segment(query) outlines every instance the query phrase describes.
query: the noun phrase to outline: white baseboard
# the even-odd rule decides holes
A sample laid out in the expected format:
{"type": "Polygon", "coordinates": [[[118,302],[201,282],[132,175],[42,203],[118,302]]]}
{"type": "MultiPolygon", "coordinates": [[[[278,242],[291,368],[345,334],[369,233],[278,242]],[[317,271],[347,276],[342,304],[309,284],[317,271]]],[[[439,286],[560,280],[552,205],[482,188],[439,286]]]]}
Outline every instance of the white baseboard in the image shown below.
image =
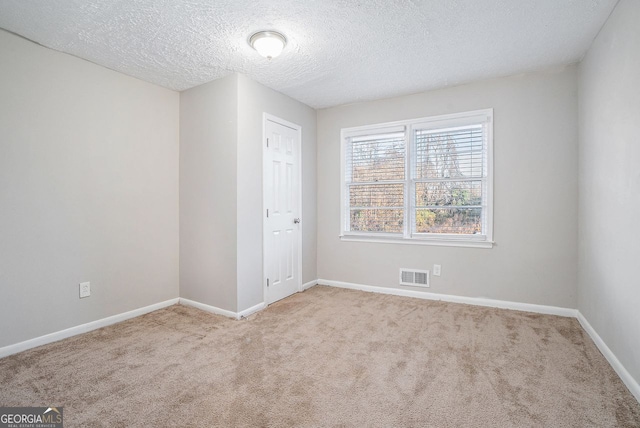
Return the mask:
{"type": "Polygon", "coordinates": [[[583,315],[578,310],[577,314],[577,318],[583,328],[589,335],[601,352],[629,390],[640,403],[640,384],[634,379],[599,335],[583,315]]]}
{"type": "Polygon", "coordinates": [[[301,291],[304,291],[318,284],[318,280],[313,280],[306,283],[302,284],[301,291]]]}
{"type": "Polygon", "coordinates": [[[261,303],[238,313],[228,311],[212,306],[182,298],[176,298],[162,302],[94,321],[52,333],[0,348],[0,358],[4,357],[61,340],[114,324],[146,314],[178,303],[195,307],[202,310],[236,319],[248,316],[265,308],[265,304],[261,303]]]}
{"type": "Polygon", "coordinates": [[[266,303],[263,302],[244,310],[237,313],[237,319],[248,317],[250,315],[254,313],[262,310],[267,307],[266,303]]]}
{"type": "Polygon", "coordinates": [[[207,312],[223,316],[234,319],[240,319],[248,316],[263,309],[267,306],[264,302],[260,303],[249,308],[239,312],[235,312],[223,309],[210,305],[187,299],[183,298],[179,298],[180,304],[193,307],[207,312]]]}
{"type": "Polygon", "coordinates": [[[155,311],[178,303],[179,299],[175,298],[162,302],[105,318],[80,325],[56,332],[0,348],[0,358],[15,354],[30,349],[44,345],[111,325],[155,311]]]}
{"type": "Polygon", "coordinates": [[[238,313],[226,310],[213,306],[205,304],[195,301],[183,298],[180,298],[179,301],[180,304],[193,307],[213,314],[222,315],[230,318],[237,319],[238,317],[238,313]]]}
{"type": "Polygon", "coordinates": [[[316,282],[319,284],[342,288],[371,292],[430,300],[434,300],[488,307],[507,309],[551,315],[555,315],[567,317],[577,317],[577,310],[573,309],[551,306],[515,302],[481,298],[468,297],[442,294],[405,289],[382,287],[351,283],[338,281],[320,279],[316,282]]]}
{"type": "MultiPolygon", "coordinates": [[[[180,304],[190,306],[215,314],[224,316],[235,319],[239,319],[247,317],[252,314],[265,309],[268,305],[264,302],[262,302],[249,308],[239,312],[228,311],[220,308],[184,298],[180,298],[180,304]]],[[[318,284],[318,280],[313,280],[301,285],[301,292],[318,284]]]]}

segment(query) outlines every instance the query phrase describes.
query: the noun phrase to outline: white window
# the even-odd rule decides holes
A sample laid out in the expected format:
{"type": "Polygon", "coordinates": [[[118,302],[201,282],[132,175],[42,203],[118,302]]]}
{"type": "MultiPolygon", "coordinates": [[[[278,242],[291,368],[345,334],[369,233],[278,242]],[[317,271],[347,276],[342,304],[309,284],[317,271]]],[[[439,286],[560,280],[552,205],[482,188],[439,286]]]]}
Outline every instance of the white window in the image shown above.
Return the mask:
{"type": "Polygon", "coordinates": [[[492,247],[492,122],[493,110],[479,111],[346,129],[342,129],[342,180],[341,237],[345,240],[365,240],[377,242],[390,242],[487,247],[492,247]]]}

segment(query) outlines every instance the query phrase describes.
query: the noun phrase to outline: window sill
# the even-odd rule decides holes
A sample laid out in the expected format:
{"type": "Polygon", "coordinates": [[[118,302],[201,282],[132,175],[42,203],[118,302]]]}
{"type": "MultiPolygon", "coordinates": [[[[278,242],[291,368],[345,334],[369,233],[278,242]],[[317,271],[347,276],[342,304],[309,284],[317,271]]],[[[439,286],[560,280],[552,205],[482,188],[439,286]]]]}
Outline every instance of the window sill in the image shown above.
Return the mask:
{"type": "Polygon", "coordinates": [[[419,238],[407,239],[399,237],[376,237],[356,235],[341,235],[340,240],[348,242],[365,242],[376,243],[399,244],[417,245],[436,246],[461,247],[474,248],[492,248],[495,243],[492,241],[456,240],[452,239],[421,239],[419,238]]]}

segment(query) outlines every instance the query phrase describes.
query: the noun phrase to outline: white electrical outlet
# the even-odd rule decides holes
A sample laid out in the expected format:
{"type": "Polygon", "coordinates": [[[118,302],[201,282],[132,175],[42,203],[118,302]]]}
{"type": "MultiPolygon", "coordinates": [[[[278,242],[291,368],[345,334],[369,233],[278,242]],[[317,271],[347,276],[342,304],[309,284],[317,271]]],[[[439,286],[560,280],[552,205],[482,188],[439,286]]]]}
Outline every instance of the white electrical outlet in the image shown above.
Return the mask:
{"type": "Polygon", "coordinates": [[[91,293],[90,282],[84,282],[79,284],[79,288],[80,298],[84,298],[89,297],[91,293]]]}
{"type": "Polygon", "coordinates": [[[433,267],[433,275],[436,276],[440,276],[441,274],[441,265],[437,264],[434,264],[433,267]]]}

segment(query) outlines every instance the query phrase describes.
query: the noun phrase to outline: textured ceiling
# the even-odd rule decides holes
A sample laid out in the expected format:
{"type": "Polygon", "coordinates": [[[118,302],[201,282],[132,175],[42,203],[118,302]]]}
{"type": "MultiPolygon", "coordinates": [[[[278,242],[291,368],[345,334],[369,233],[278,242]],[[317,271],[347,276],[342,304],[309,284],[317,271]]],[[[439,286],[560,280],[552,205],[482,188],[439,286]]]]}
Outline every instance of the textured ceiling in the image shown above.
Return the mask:
{"type": "Polygon", "coordinates": [[[182,90],[237,72],[316,108],[405,94],[481,79],[523,72],[580,60],[618,0],[173,0],[0,0],[0,27],[54,49],[69,53],[121,72],[171,89],[182,90]],[[247,43],[247,36],[260,29],[275,29],[285,34],[289,42],[281,56],[271,61],[261,58],[247,43]]]}

